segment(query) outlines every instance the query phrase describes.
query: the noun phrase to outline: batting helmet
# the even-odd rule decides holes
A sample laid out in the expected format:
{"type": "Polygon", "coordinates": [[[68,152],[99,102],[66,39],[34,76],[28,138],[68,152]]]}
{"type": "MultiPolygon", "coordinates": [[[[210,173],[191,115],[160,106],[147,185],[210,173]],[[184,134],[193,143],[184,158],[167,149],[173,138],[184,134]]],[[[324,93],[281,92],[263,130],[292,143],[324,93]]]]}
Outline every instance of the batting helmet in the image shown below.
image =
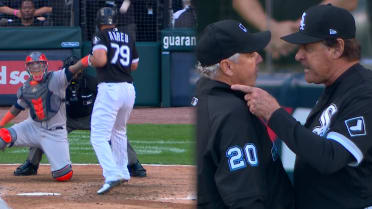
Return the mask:
{"type": "Polygon", "coordinates": [[[44,54],[40,52],[31,52],[26,58],[25,63],[26,69],[29,74],[33,80],[37,81],[41,81],[44,77],[46,74],[48,67],[48,61],[45,55],[46,54],[44,54]]]}
{"type": "Polygon", "coordinates": [[[108,7],[104,7],[100,9],[99,9],[97,13],[96,22],[97,25],[116,25],[117,23],[117,12],[112,8],[108,7]]]}

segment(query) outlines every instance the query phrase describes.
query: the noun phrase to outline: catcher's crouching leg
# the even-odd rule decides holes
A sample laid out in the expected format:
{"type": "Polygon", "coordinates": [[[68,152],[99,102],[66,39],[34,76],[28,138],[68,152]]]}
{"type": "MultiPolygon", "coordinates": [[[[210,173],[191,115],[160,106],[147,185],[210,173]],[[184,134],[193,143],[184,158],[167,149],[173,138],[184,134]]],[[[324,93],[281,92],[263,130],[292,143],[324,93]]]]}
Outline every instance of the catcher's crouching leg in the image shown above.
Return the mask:
{"type": "Polygon", "coordinates": [[[17,138],[16,132],[11,128],[0,128],[0,150],[2,150],[13,145],[17,138]]]}
{"type": "Polygon", "coordinates": [[[67,165],[61,169],[60,170],[52,171],[52,174],[53,178],[57,180],[57,181],[61,181],[61,182],[65,181],[69,181],[72,177],[73,176],[73,172],[72,168],[70,164],[67,165]]]}

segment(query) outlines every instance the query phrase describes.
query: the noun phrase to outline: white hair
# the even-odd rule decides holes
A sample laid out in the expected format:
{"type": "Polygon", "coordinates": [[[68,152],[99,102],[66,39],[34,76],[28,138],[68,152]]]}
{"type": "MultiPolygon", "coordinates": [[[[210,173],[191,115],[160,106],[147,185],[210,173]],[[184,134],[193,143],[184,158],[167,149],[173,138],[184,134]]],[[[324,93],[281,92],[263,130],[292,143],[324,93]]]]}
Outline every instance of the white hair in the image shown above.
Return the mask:
{"type": "MultiPolygon", "coordinates": [[[[203,67],[199,61],[196,66],[196,69],[198,73],[202,76],[212,79],[214,79],[216,76],[220,68],[220,67],[219,63],[209,66],[205,66],[203,67]]],[[[240,54],[238,53],[235,54],[228,58],[227,59],[235,63],[236,63],[240,54]]]]}

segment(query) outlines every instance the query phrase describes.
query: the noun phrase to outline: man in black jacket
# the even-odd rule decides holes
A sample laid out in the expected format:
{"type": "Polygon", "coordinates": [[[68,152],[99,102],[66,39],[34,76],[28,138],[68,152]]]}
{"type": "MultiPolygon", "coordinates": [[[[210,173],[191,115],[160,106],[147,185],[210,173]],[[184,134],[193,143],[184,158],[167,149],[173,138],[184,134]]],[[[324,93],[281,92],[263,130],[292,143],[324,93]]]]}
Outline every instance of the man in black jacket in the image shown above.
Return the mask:
{"type": "Polygon", "coordinates": [[[248,31],[244,25],[234,20],[224,20],[212,24],[206,27],[199,40],[196,50],[198,62],[198,70],[202,77],[198,82],[196,96],[192,102],[197,108],[197,192],[198,208],[211,209],[233,208],[266,209],[292,209],[294,205],[292,188],[277,153],[276,143],[271,141],[267,133],[264,123],[248,111],[245,105],[244,94],[231,90],[230,85],[237,84],[254,85],[256,80],[258,64],[263,61],[261,55],[257,52],[263,49],[270,40],[270,31],[252,34],[248,31]]]}
{"type": "Polygon", "coordinates": [[[290,115],[283,110],[275,99],[262,89],[246,86],[234,86],[231,88],[248,93],[245,97],[250,111],[257,116],[267,120],[269,125],[297,156],[294,171],[294,184],[297,209],[341,209],[372,208],[372,142],[371,138],[372,122],[372,72],[360,65],[361,49],[355,38],[356,29],[354,17],[346,10],[330,5],[324,5],[311,8],[303,13],[299,31],[295,33],[281,38],[287,41],[300,46],[295,58],[304,66],[305,78],[308,83],[324,84],[326,88],[308,117],[304,127],[290,115]]]}

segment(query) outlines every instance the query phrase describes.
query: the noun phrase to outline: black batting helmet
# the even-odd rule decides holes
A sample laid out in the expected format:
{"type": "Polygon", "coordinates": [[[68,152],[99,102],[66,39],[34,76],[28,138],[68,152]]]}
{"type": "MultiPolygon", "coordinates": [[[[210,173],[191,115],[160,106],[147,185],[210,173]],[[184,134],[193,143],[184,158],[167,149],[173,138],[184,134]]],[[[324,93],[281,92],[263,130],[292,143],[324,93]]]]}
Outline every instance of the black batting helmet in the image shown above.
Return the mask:
{"type": "Polygon", "coordinates": [[[104,8],[100,8],[97,12],[96,23],[98,25],[116,25],[117,23],[117,13],[115,10],[115,9],[108,7],[102,7],[104,8]]]}

